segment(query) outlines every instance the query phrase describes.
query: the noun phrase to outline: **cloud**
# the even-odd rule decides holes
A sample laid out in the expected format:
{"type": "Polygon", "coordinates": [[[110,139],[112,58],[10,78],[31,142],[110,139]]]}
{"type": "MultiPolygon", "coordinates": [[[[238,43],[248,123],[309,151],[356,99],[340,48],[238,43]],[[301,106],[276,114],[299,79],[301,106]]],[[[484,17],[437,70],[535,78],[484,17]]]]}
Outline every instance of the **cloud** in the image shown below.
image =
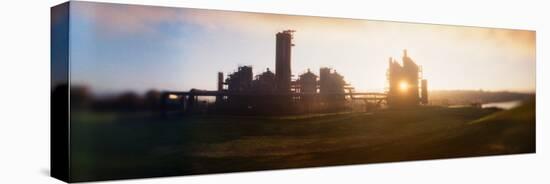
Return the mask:
{"type": "Polygon", "coordinates": [[[261,13],[253,13],[229,11],[193,9],[187,8],[176,8],[152,6],[146,6],[102,3],[80,2],[73,2],[72,6],[74,10],[72,13],[83,19],[90,20],[105,31],[117,34],[146,33],[152,33],[156,31],[158,25],[165,23],[175,23],[196,25],[208,30],[231,30],[248,33],[260,32],[264,30],[305,29],[327,32],[343,31],[352,32],[362,29],[365,22],[339,18],[325,18],[310,16],[297,16],[261,13]]]}
{"type": "Polygon", "coordinates": [[[82,2],[72,2],[72,14],[84,19],[91,21],[101,28],[102,30],[114,33],[120,33],[125,34],[130,33],[153,32],[156,25],[170,21],[177,20],[178,12],[171,8],[167,8],[148,6],[141,6],[117,4],[82,2]]]}
{"type": "Polygon", "coordinates": [[[195,9],[185,8],[176,8],[153,6],[146,6],[102,3],[80,2],[73,2],[72,6],[76,9],[75,13],[81,17],[94,22],[104,31],[117,34],[148,33],[158,33],[159,26],[165,23],[194,25],[206,30],[217,31],[233,31],[251,34],[266,32],[270,33],[274,30],[294,29],[305,33],[300,36],[316,39],[323,34],[326,39],[333,37],[345,38],[350,40],[359,39],[360,35],[370,31],[380,34],[387,32],[397,35],[410,35],[416,33],[449,36],[453,36],[459,39],[483,39],[534,51],[535,43],[535,31],[473,27],[407,23],[386,21],[374,21],[338,18],[330,18],[310,16],[298,16],[275,14],[195,9]]]}

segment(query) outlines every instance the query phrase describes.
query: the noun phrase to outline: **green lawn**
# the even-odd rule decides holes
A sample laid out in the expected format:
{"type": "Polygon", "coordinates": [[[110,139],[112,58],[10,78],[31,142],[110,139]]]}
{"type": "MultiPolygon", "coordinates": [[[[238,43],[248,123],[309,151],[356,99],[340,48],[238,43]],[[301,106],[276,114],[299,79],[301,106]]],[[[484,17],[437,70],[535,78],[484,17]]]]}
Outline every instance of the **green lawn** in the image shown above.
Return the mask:
{"type": "Polygon", "coordinates": [[[529,103],[521,107],[507,111],[497,111],[493,109],[451,108],[426,107],[414,110],[388,110],[371,113],[350,113],[307,116],[281,117],[253,117],[207,116],[174,117],[162,118],[150,115],[141,116],[83,112],[74,113],[71,128],[71,176],[74,181],[112,179],[242,171],[353,164],[486,155],[522,153],[531,153],[535,151],[535,110],[534,103],[529,103]]]}

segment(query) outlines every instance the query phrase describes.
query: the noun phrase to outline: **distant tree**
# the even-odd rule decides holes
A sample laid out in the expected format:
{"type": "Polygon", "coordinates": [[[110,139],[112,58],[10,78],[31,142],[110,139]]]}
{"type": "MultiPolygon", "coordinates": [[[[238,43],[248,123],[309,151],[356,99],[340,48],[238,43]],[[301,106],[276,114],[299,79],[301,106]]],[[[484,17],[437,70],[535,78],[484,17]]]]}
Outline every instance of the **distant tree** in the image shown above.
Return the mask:
{"type": "Polygon", "coordinates": [[[160,100],[161,96],[160,92],[154,89],[151,89],[145,93],[144,99],[145,107],[146,108],[150,110],[159,110],[160,106],[160,100]]]}
{"type": "Polygon", "coordinates": [[[84,86],[71,86],[70,93],[70,98],[71,108],[83,108],[89,105],[90,102],[91,104],[91,100],[93,100],[91,96],[88,88],[84,86]]]}
{"type": "Polygon", "coordinates": [[[141,104],[142,104],[141,101],[140,97],[134,92],[125,92],[123,93],[117,97],[116,102],[116,106],[122,110],[129,110],[133,111],[134,110],[138,110],[141,104]]]}

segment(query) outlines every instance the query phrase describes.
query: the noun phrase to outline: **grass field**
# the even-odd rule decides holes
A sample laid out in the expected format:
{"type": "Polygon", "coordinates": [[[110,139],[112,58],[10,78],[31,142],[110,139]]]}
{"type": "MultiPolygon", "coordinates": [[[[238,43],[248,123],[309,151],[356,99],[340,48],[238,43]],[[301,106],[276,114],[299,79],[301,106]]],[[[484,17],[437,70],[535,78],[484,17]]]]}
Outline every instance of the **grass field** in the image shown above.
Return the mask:
{"type": "Polygon", "coordinates": [[[427,107],[413,110],[386,110],[373,113],[349,113],[318,116],[268,117],[195,116],[162,118],[147,115],[137,116],[123,116],[107,113],[75,112],[73,116],[71,127],[71,176],[74,181],[78,181],[211,173],[276,169],[401,161],[504,154],[527,153],[535,152],[535,104],[532,102],[511,110],[503,111],[492,109],[427,107]]]}

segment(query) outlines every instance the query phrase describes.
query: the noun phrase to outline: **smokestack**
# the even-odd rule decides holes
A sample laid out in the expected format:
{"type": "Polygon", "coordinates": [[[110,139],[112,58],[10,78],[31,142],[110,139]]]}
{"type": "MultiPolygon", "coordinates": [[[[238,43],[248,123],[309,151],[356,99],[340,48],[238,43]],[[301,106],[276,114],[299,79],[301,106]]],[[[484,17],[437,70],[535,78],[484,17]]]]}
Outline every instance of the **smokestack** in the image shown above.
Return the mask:
{"type": "Polygon", "coordinates": [[[223,81],[224,79],[223,72],[218,72],[218,81],[217,88],[218,92],[224,91],[223,90],[223,81]]]}
{"type": "Polygon", "coordinates": [[[293,30],[286,30],[276,34],[276,66],[275,73],[276,77],[277,89],[280,93],[286,93],[290,92],[291,82],[291,47],[293,46],[292,41],[292,36],[293,30]]]}
{"type": "Polygon", "coordinates": [[[218,95],[216,97],[216,103],[221,103],[223,99],[223,95],[219,94],[223,92],[223,87],[224,79],[223,72],[218,72],[218,78],[217,89],[218,95]]]}
{"type": "Polygon", "coordinates": [[[428,80],[424,79],[422,80],[421,81],[421,104],[425,105],[428,104],[428,94],[427,85],[427,81],[428,80]]]}

